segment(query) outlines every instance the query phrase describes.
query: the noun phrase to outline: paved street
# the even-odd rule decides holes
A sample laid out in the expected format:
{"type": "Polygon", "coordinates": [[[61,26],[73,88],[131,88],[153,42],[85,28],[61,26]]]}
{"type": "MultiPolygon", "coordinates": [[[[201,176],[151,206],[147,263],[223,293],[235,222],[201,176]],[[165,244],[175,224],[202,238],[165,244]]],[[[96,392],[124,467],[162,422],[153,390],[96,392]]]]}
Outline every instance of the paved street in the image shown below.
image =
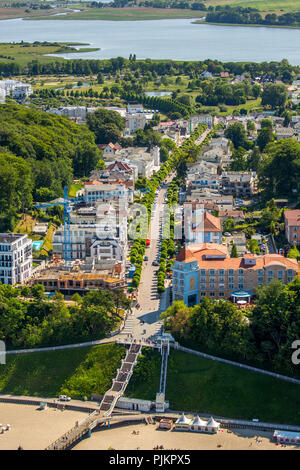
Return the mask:
{"type": "MultiPolygon", "coordinates": [[[[162,231],[163,215],[163,210],[168,187],[164,186],[159,190],[156,203],[152,210],[152,214],[148,237],[151,241],[150,246],[146,248],[145,256],[148,256],[148,261],[144,261],[142,271],[140,284],[138,289],[137,302],[140,306],[139,310],[134,307],[132,315],[129,315],[122,334],[132,334],[135,339],[148,338],[158,333],[162,326],[162,324],[159,320],[160,313],[166,309],[168,305],[169,288],[161,296],[157,292],[157,277],[156,273],[159,267],[152,265],[153,261],[157,260],[159,254],[162,231]]],[[[172,173],[165,181],[165,184],[168,184],[174,176],[172,173]]]]}

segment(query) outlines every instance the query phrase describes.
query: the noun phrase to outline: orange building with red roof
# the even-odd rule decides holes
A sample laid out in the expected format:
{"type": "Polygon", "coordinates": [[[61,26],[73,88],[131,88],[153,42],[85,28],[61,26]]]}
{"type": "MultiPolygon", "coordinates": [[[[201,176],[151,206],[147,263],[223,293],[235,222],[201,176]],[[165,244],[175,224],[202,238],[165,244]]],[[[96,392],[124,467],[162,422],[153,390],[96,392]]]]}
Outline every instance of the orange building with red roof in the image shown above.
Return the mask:
{"type": "Polygon", "coordinates": [[[262,256],[247,254],[239,258],[230,258],[224,245],[208,243],[194,244],[183,247],[177,257],[173,269],[173,300],[183,300],[188,307],[199,303],[202,297],[206,296],[214,299],[231,298],[234,302],[243,303],[249,302],[254,294],[258,285],[267,285],[273,280],[279,280],[284,283],[291,282],[298,273],[298,264],[296,259],[290,259],[277,254],[269,254],[262,256]]]}

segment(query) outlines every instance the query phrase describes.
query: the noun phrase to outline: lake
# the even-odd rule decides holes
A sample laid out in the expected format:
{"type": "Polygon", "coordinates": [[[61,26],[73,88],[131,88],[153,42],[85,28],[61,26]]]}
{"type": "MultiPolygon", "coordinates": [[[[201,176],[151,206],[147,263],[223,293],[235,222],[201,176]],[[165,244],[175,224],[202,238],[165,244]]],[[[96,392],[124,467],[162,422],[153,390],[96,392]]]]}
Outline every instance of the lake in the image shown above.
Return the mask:
{"type": "Polygon", "coordinates": [[[150,21],[117,21],[119,22],[93,20],[89,21],[72,20],[47,20],[31,21],[18,19],[0,21],[0,42],[41,41],[54,41],[88,43],[93,47],[98,47],[102,50],[86,53],[63,54],[64,58],[102,59],[120,56],[128,58],[130,54],[136,54],[137,59],[151,58],[156,59],[193,60],[217,59],[221,61],[279,61],[283,58],[288,59],[291,64],[300,65],[300,30],[279,28],[207,25],[203,24],[192,24],[193,20],[187,19],[158,20],[150,21]]]}

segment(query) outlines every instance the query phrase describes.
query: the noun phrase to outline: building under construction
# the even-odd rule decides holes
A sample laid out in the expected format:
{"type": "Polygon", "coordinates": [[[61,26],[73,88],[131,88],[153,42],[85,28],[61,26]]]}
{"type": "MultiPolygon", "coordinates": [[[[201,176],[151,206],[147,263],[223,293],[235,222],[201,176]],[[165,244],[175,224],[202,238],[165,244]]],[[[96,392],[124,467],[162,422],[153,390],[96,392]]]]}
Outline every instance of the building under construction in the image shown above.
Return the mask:
{"type": "Polygon", "coordinates": [[[44,286],[46,292],[59,292],[67,296],[71,296],[76,293],[83,294],[91,290],[105,289],[114,290],[112,289],[124,288],[126,284],[123,273],[121,263],[117,263],[111,266],[107,265],[106,269],[97,269],[97,265],[90,266],[84,263],[74,262],[70,270],[66,272],[63,260],[55,260],[46,266],[48,267],[36,273],[29,281],[30,285],[39,284],[44,286]]]}

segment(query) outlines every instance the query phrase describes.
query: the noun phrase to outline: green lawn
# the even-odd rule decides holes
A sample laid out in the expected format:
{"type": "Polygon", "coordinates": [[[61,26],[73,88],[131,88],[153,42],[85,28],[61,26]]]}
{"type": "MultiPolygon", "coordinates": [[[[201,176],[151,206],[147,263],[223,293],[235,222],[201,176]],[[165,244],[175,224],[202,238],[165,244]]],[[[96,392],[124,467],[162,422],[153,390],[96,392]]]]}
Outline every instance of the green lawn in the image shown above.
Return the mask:
{"type": "Polygon", "coordinates": [[[51,397],[56,397],[60,394],[67,394],[74,398],[89,397],[91,393],[104,394],[110,387],[117,368],[120,366],[121,360],[125,355],[124,347],[111,343],[93,347],[68,349],[60,351],[25,354],[7,356],[7,365],[0,365],[0,393],[20,395],[51,397]]]}
{"type": "Polygon", "coordinates": [[[69,190],[69,197],[74,198],[76,197],[76,192],[80,190],[83,186],[83,184],[79,183],[78,184],[72,183],[69,190]]]}
{"type": "MultiPolygon", "coordinates": [[[[174,410],[180,410],[200,412],[228,417],[246,419],[258,418],[262,421],[300,425],[300,386],[218,362],[208,360],[192,355],[178,351],[171,350],[168,366],[166,397],[170,402],[170,408],[174,410]]],[[[156,352],[152,352],[139,360],[143,362],[143,372],[137,371],[137,375],[133,377],[126,392],[128,396],[144,399],[154,399],[158,388],[160,372],[160,355],[156,352]]]]}

